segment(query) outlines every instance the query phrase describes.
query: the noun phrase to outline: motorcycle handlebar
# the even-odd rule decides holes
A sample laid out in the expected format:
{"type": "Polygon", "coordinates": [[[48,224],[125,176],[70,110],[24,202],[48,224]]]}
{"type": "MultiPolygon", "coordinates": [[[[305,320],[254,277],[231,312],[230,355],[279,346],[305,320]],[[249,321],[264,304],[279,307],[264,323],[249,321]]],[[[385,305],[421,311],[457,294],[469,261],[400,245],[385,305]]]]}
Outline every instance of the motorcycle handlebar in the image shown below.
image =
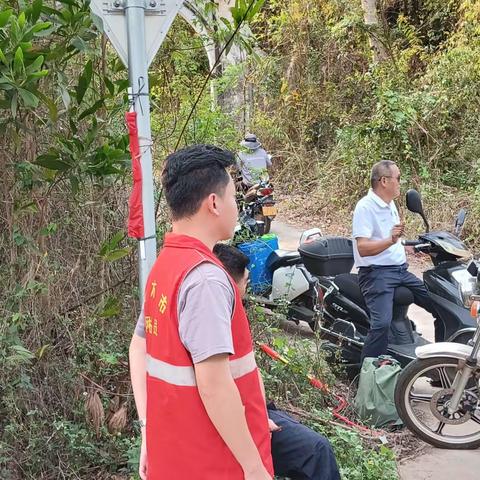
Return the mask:
{"type": "Polygon", "coordinates": [[[402,240],[402,244],[405,246],[417,246],[422,244],[425,243],[419,240],[402,240]]]}

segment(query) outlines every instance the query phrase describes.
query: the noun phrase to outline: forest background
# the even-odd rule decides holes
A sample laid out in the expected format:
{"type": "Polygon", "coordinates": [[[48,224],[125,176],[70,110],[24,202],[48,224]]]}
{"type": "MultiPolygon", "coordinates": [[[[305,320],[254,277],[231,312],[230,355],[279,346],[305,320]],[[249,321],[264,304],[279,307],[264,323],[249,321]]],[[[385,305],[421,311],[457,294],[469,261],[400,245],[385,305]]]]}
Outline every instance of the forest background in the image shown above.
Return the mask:
{"type": "MultiPolygon", "coordinates": [[[[138,301],[135,243],[126,237],[127,206],[131,177],[124,113],[128,108],[128,74],[89,13],[89,0],[0,0],[0,469],[1,479],[133,478],[138,454],[138,437],[133,422],[135,415],[128,374],[128,344],[139,308],[138,301]]],[[[247,127],[256,133],[274,157],[276,189],[282,193],[281,209],[292,218],[312,218],[330,234],[348,232],[352,207],[368,186],[368,171],[373,163],[384,158],[395,160],[402,170],[402,186],[421,190],[433,228],[451,226],[457,208],[467,207],[466,241],[478,247],[480,190],[477,185],[480,153],[480,2],[473,0],[254,0],[255,8],[236,41],[250,53],[244,62],[221,66],[200,95],[209,70],[203,39],[184,21],[177,18],[150,71],[155,170],[160,171],[163,158],[178,145],[209,142],[235,150],[247,127]],[[240,92],[249,92],[249,102],[232,103],[227,100],[240,92]]],[[[304,340],[287,338],[259,312],[253,308],[254,329],[290,358],[293,368],[288,371],[260,359],[269,395],[280,404],[308,412],[308,423],[328,435],[335,447],[344,479],[397,479],[394,453],[328,421],[327,400],[309,389],[302,375],[311,370],[334,383],[334,377],[319,351],[314,354],[304,340]]],[[[228,23],[215,16],[215,1],[197,1],[200,13],[217,21],[210,35],[217,46],[223,45],[245,14],[249,2],[237,0],[233,18],[228,23]]],[[[157,187],[157,222],[160,241],[169,224],[160,191],[157,187]]],[[[421,223],[408,217],[410,232],[421,230],[421,223]]]]}

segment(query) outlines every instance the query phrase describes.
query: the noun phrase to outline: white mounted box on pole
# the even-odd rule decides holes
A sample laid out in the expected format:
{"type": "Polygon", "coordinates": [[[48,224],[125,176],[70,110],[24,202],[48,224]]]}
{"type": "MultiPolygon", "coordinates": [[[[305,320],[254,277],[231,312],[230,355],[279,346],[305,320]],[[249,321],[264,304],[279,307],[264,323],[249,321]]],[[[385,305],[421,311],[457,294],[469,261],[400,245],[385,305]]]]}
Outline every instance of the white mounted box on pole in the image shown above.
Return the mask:
{"type": "Polygon", "coordinates": [[[102,20],[104,30],[122,61],[128,68],[130,85],[129,94],[132,109],[137,113],[138,136],[141,158],[144,238],[139,240],[139,264],[140,298],[143,305],[145,287],[148,275],[156,259],[156,234],[152,156],[151,150],[152,144],[151,135],[148,68],[161,45],[176,15],[183,4],[183,0],[91,0],[90,6],[93,13],[102,20]]]}

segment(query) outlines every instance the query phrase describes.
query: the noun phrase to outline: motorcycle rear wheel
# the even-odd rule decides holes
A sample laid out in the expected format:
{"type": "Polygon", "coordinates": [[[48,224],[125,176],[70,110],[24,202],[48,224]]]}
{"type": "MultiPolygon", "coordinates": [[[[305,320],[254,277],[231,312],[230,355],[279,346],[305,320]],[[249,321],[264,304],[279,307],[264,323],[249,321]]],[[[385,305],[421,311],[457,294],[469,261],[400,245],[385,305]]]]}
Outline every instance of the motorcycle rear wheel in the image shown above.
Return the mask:
{"type": "Polygon", "coordinates": [[[266,234],[270,233],[272,220],[270,217],[264,217],[264,233],[266,234]]]}
{"type": "Polygon", "coordinates": [[[419,359],[414,360],[403,370],[398,379],[395,391],[395,404],[400,417],[408,428],[424,441],[438,448],[459,449],[474,449],[480,447],[480,419],[479,390],[478,383],[474,380],[470,380],[462,400],[462,407],[452,417],[445,411],[449,396],[451,397],[451,385],[457,371],[459,360],[454,358],[446,357],[419,359]],[[463,429],[465,434],[455,435],[442,434],[446,426],[448,431],[454,429],[458,433],[463,429]],[[433,425],[437,426],[435,430],[429,427],[425,420],[428,413],[433,419],[433,425]],[[435,387],[429,382],[433,378],[440,378],[441,387],[435,387]],[[474,429],[474,433],[466,434],[467,424],[474,429]],[[476,406],[471,405],[476,401],[476,406]],[[440,418],[445,419],[444,423],[440,418]]]}
{"type": "Polygon", "coordinates": [[[272,218],[270,217],[265,216],[261,214],[258,214],[254,216],[255,220],[260,221],[264,223],[264,226],[262,235],[270,233],[271,228],[272,218]]]}

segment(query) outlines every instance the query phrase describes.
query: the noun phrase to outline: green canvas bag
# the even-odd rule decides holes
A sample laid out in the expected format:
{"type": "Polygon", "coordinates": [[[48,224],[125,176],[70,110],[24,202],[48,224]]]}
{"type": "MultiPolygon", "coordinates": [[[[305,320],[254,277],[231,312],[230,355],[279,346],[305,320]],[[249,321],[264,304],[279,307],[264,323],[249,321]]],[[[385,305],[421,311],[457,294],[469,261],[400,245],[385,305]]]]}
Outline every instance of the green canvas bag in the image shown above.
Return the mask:
{"type": "Polygon", "coordinates": [[[401,371],[401,367],[398,361],[389,356],[382,356],[377,358],[365,358],[361,369],[358,390],[354,402],[354,406],[360,418],[366,423],[374,427],[383,427],[389,425],[402,425],[395,406],[394,397],[395,388],[398,376],[401,371]]]}

